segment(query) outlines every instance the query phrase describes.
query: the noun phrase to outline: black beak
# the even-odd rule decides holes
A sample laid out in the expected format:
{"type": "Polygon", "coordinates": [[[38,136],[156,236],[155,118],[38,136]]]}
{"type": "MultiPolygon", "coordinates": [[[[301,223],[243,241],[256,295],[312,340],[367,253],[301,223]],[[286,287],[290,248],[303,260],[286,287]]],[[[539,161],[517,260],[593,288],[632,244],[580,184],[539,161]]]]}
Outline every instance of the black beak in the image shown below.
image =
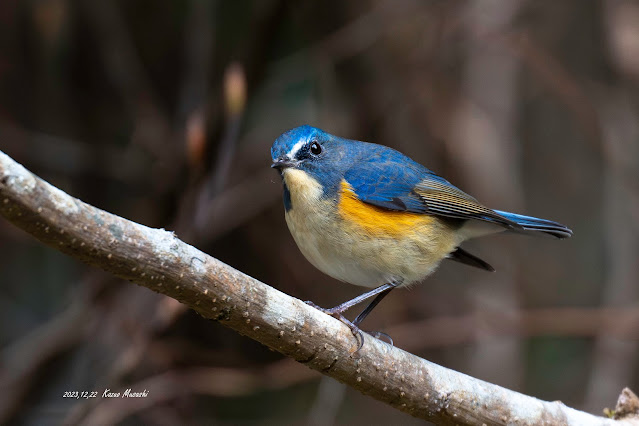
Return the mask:
{"type": "Polygon", "coordinates": [[[272,163],[271,167],[280,170],[293,166],[297,163],[287,158],[278,158],[272,163]]]}

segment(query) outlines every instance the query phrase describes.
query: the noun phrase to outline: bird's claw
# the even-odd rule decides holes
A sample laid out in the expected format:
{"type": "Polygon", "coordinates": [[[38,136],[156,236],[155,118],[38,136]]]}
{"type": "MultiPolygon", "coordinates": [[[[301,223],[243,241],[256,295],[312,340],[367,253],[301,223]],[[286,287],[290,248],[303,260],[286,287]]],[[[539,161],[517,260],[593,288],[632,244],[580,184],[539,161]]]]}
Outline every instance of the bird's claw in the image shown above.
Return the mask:
{"type": "Polygon", "coordinates": [[[386,338],[388,342],[386,342],[392,346],[394,346],[394,344],[393,340],[390,335],[389,335],[386,333],[378,331],[374,331],[376,332],[370,332],[369,334],[374,337],[378,339],[379,340],[383,340],[379,337],[383,337],[386,338]]]}
{"type": "Polygon", "coordinates": [[[326,313],[327,309],[323,308],[311,301],[304,301],[304,303],[312,307],[325,313],[326,313]]]}

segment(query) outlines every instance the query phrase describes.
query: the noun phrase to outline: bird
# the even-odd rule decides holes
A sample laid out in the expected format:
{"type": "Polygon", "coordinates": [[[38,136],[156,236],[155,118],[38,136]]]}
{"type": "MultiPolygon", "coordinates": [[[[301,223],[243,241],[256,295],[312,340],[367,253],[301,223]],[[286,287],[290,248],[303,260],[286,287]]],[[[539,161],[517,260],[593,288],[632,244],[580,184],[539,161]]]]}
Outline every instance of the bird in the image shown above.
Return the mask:
{"type": "MultiPolygon", "coordinates": [[[[299,249],[308,261],[322,272],[340,281],[373,289],[328,310],[311,302],[307,303],[345,323],[359,341],[358,352],[364,343],[364,337],[359,326],[381,300],[394,289],[420,282],[433,273],[445,258],[488,271],[495,271],[490,264],[460,247],[465,240],[503,232],[522,234],[546,234],[561,239],[570,237],[573,231],[558,222],[489,208],[427,168],[394,149],[383,145],[340,138],[308,124],[283,132],[271,146],[272,167],[279,172],[283,185],[283,200],[286,224],[299,249]],[[351,322],[343,315],[346,310],[373,297],[368,306],[351,322]]],[[[376,333],[375,337],[385,336],[392,339],[383,333],[376,333]]]]}

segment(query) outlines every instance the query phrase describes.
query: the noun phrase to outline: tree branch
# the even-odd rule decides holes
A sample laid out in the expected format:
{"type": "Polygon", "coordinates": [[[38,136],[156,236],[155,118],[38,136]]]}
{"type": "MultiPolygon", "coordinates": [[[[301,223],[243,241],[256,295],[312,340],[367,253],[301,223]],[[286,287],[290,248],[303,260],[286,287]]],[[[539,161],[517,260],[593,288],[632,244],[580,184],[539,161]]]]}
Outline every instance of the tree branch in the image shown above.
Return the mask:
{"type": "Polygon", "coordinates": [[[493,385],[437,365],[370,337],[358,353],[354,353],[358,343],[344,324],[299,301],[234,269],[179,240],[175,234],[161,229],[152,229],[98,209],[68,195],[32,174],[0,151],[0,214],[44,243],[88,264],[180,301],[204,317],[212,319],[337,380],[411,415],[441,424],[567,424],[581,425],[630,424],[630,420],[617,421],[594,416],[567,407],[560,402],[546,402],[493,385]]]}

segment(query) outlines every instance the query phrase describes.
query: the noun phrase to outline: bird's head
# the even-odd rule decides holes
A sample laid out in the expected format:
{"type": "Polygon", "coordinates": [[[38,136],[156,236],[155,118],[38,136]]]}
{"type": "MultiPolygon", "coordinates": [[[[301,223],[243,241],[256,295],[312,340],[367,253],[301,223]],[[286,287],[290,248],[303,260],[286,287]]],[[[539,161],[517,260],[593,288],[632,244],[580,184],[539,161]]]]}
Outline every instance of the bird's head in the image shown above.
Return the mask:
{"type": "Polygon", "coordinates": [[[321,186],[325,195],[329,195],[336,190],[346,170],[357,156],[353,142],[332,135],[314,127],[306,125],[289,130],[277,138],[271,148],[271,152],[273,163],[271,167],[276,168],[284,179],[289,174],[311,178],[321,186]]]}
{"type": "Polygon", "coordinates": [[[325,145],[334,137],[326,133],[320,129],[305,125],[290,130],[284,133],[277,138],[271,148],[271,151],[273,163],[271,167],[275,168],[282,172],[288,168],[294,168],[303,170],[311,166],[316,166],[321,163],[326,159],[325,145]]]}

